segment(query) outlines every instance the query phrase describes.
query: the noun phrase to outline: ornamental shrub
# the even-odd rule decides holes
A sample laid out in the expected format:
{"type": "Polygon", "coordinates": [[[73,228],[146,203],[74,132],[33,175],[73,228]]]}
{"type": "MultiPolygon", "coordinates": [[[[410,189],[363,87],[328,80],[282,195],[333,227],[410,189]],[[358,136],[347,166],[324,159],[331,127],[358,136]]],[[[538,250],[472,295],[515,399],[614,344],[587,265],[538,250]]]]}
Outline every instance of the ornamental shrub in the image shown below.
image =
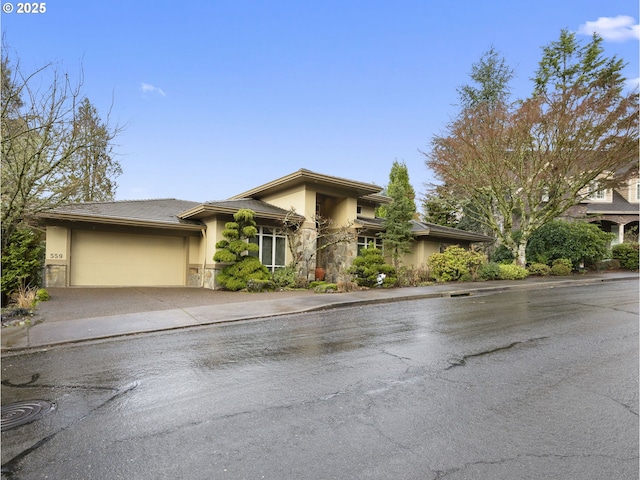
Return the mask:
{"type": "Polygon", "coordinates": [[[486,258],[484,254],[462,248],[458,246],[449,246],[441,253],[432,254],[427,261],[431,275],[436,281],[440,282],[455,281],[460,280],[464,277],[473,280],[478,278],[480,267],[486,262],[486,258]]]}
{"type": "Polygon", "coordinates": [[[564,258],[560,258],[553,261],[551,268],[551,274],[557,276],[566,276],[571,274],[572,270],[572,260],[564,258]]]}
{"type": "Polygon", "coordinates": [[[513,264],[499,264],[500,274],[500,279],[505,280],[517,280],[526,278],[529,274],[526,268],[513,264]]]}
{"type": "Polygon", "coordinates": [[[639,243],[635,242],[633,243],[626,243],[614,245],[611,250],[612,258],[619,261],[622,268],[630,270],[637,271],[639,267],[639,243]]]}
{"type": "Polygon", "coordinates": [[[240,209],[234,216],[234,222],[227,222],[222,233],[224,240],[219,241],[216,245],[217,251],[213,258],[215,262],[231,263],[221,270],[216,279],[225,289],[235,291],[247,288],[247,284],[250,280],[265,281],[270,279],[270,274],[267,268],[262,264],[258,258],[249,254],[259,251],[259,246],[248,241],[257,235],[256,224],[254,220],[255,213],[248,209],[240,209]]]}
{"type": "Polygon", "coordinates": [[[528,270],[530,275],[541,276],[548,276],[551,272],[551,268],[547,265],[543,263],[533,263],[529,265],[528,270]]]}
{"type": "Polygon", "coordinates": [[[361,250],[360,255],[354,259],[352,265],[346,272],[354,276],[354,280],[359,286],[370,287],[378,286],[379,274],[385,275],[381,287],[388,287],[395,286],[397,282],[396,272],[393,266],[385,263],[381,250],[374,247],[372,241],[368,247],[361,250]]]}
{"type": "Polygon", "coordinates": [[[247,283],[251,280],[265,281],[269,279],[269,271],[260,261],[257,257],[247,256],[243,257],[241,261],[232,264],[223,268],[215,279],[225,288],[232,291],[241,290],[247,288],[247,283]]]}
{"type": "Polygon", "coordinates": [[[501,278],[501,272],[499,264],[495,262],[488,262],[481,266],[479,271],[479,275],[480,279],[485,280],[497,280],[501,278]]]}
{"type": "Polygon", "coordinates": [[[526,251],[527,260],[539,263],[548,263],[560,258],[565,258],[571,260],[573,270],[577,269],[582,261],[588,266],[593,267],[607,255],[609,242],[614,238],[613,234],[602,231],[597,225],[584,222],[571,222],[560,220],[555,220],[544,225],[534,232],[528,240],[526,251]]]}

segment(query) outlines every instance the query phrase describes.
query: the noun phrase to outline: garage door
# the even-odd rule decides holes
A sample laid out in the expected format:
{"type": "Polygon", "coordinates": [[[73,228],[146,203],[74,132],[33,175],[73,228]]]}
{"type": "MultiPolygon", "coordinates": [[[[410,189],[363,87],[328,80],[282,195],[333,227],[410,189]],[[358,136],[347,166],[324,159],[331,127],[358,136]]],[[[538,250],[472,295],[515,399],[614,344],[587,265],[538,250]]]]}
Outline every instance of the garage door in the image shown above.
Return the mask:
{"type": "Polygon", "coordinates": [[[141,235],[74,230],[71,238],[70,284],[78,286],[185,286],[186,264],[186,255],[185,238],[179,237],[141,235]]]}

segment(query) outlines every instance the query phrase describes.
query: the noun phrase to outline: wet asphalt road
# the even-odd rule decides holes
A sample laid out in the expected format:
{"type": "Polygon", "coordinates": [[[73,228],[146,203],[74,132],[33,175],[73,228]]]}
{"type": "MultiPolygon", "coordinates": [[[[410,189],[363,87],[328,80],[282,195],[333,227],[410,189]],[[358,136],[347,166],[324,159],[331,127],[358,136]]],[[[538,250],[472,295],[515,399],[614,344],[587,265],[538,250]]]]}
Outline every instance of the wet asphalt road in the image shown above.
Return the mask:
{"type": "Polygon", "coordinates": [[[624,281],[592,286],[505,293],[484,296],[423,300],[341,310],[128,338],[2,358],[2,405],[22,400],[44,399],[55,402],[56,410],[29,424],[2,433],[3,478],[30,479],[463,479],[638,479],[638,281],[624,281]]]}

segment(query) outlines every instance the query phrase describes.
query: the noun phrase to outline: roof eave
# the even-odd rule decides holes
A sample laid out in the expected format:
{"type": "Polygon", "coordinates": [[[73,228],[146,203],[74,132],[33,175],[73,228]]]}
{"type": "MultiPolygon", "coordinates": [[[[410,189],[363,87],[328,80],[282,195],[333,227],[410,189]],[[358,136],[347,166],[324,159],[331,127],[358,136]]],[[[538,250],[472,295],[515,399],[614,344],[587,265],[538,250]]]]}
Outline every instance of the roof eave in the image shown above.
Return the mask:
{"type": "Polygon", "coordinates": [[[56,213],[43,213],[37,217],[44,219],[84,223],[93,223],[111,225],[117,225],[137,227],[170,229],[177,230],[199,231],[205,226],[200,224],[193,224],[165,222],[117,217],[93,216],[56,213]]]}
{"type": "Polygon", "coordinates": [[[237,195],[230,197],[230,199],[252,198],[268,191],[283,188],[288,184],[305,183],[316,183],[329,184],[341,188],[357,191],[359,197],[374,194],[379,192],[383,189],[377,185],[349,180],[338,177],[329,176],[317,173],[305,169],[301,169],[297,171],[237,195]]]}

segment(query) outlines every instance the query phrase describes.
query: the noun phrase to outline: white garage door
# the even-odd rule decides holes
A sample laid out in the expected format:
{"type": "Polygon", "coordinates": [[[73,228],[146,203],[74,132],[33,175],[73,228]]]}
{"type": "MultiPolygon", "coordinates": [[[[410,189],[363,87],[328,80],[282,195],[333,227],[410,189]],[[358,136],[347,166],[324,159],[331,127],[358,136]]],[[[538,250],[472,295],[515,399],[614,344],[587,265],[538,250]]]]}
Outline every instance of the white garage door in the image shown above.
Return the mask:
{"type": "Polygon", "coordinates": [[[186,243],[184,237],[141,235],[73,230],[71,242],[71,261],[70,284],[78,286],[185,286],[186,264],[186,243]]]}

